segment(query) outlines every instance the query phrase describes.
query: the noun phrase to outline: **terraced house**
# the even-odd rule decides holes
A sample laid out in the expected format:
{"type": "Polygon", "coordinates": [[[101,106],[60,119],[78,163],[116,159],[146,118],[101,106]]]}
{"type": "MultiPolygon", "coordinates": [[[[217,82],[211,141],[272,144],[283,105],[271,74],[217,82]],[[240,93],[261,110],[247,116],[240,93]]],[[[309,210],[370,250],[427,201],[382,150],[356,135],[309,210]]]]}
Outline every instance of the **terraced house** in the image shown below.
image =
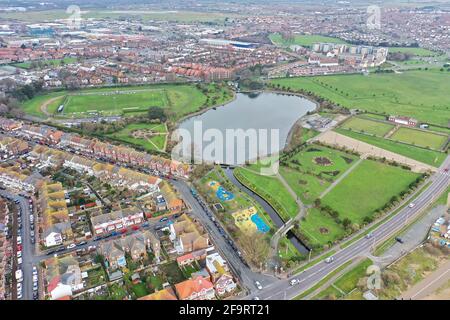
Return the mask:
{"type": "Polygon", "coordinates": [[[42,181],[39,176],[33,175],[28,176],[22,173],[22,171],[19,167],[16,166],[4,168],[0,167],[0,184],[7,188],[10,188],[22,191],[29,192],[35,192],[42,185],[42,181]]]}
{"type": "Polygon", "coordinates": [[[71,227],[65,196],[65,191],[61,183],[57,182],[58,183],[44,183],[39,192],[39,203],[43,218],[41,227],[43,231],[42,236],[43,242],[46,247],[48,247],[62,244],[73,237],[73,233],[71,227]]]}
{"type": "Polygon", "coordinates": [[[141,209],[134,207],[130,207],[121,210],[95,216],[91,216],[91,222],[93,229],[94,235],[99,235],[127,228],[133,226],[138,225],[144,222],[144,215],[141,209]]]}
{"type": "Polygon", "coordinates": [[[27,142],[22,140],[10,137],[4,136],[0,136],[0,153],[11,156],[23,154],[29,150],[29,146],[27,142]]]}

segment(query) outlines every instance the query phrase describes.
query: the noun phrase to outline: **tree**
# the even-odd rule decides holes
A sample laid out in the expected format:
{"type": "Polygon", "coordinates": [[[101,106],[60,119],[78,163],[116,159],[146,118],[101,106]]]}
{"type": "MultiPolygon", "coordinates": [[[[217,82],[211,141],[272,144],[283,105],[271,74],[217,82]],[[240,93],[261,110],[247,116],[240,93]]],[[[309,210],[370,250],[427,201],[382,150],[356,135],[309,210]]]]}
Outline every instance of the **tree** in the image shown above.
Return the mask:
{"type": "Polygon", "coordinates": [[[343,227],[346,229],[350,227],[352,223],[352,221],[348,218],[344,218],[342,222],[343,227]]]}
{"type": "Polygon", "coordinates": [[[148,109],[148,118],[151,120],[161,120],[159,121],[164,122],[167,120],[167,116],[164,110],[165,109],[163,109],[159,107],[153,106],[148,109]]]}
{"type": "Polygon", "coordinates": [[[245,256],[254,264],[259,267],[261,264],[265,263],[267,257],[269,253],[269,243],[265,238],[264,234],[257,232],[247,232],[249,233],[240,232],[238,237],[238,241],[243,251],[245,256]]]}

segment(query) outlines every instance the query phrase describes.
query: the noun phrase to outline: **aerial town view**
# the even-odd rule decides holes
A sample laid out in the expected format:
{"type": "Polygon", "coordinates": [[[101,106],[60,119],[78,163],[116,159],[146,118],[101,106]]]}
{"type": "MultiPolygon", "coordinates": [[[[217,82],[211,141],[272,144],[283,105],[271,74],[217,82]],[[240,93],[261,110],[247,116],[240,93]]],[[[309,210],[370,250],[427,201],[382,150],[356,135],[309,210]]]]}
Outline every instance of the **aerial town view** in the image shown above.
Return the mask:
{"type": "Polygon", "coordinates": [[[223,0],[113,0],[109,1],[67,0],[0,0],[0,300],[171,300],[186,307],[175,312],[212,316],[212,309],[189,310],[186,301],[201,300],[260,306],[273,300],[450,300],[450,0],[223,0]]]}

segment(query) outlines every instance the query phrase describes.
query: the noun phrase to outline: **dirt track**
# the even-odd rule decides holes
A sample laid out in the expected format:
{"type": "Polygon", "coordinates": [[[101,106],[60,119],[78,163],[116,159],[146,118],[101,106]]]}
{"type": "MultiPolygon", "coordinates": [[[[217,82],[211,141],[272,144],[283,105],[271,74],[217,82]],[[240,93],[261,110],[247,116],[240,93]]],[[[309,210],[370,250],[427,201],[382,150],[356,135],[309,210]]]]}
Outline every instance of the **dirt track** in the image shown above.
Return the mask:
{"type": "Polygon", "coordinates": [[[48,106],[55,101],[60,98],[62,97],[60,96],[49,99],[50,100],[45,101],[42,105],[41,103],[40,109],[44,114],[48,116],[52,116],[53,115],[49,113],[47,109],[48,106]]]}
{"type": "Polygon", "coordinates": [[[314,141],[319,141],[326,144],[330,145],[334,145],[340,147],[344,147],[348,149],[353,150],[361,154],[363,157],[372,156],[380,158],[386,158],[386,159],[410,166],[413,172],[437,171],[437,169],[429,165],[406,157],[380,148],[366,143],[343,135],[330,130],[320,134],[311,140],[314,141]]]}

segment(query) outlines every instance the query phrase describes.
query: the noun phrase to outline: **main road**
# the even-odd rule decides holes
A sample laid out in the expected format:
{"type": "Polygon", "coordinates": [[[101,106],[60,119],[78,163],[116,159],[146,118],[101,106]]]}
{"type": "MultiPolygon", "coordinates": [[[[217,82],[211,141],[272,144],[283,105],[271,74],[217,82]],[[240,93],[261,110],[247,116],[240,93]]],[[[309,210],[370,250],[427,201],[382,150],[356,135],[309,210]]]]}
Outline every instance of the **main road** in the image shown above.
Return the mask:
{"type": "MultiPolygon", "coordinates": [[[[281,280],[268,285],[261,290],[253,293],[244,298],[247,299],[258,297],[263,300],[279,300],[292,299],[313,286],[332,272],[352,259],[362,256],[370,252],[375,245],[392,236],[411,221],[449,187],[450,183],[450,156],[448,156],[437,172],[430,179],[431,183],[426,190],[421,193],[414,201],[414,205],[407,206],[393,217],[381,225],[372,233],[372,237],[359,239],[349,246],[336,252],[332,263],[320,262],[304,271],[285,280],[281,280]],[[294,286],[289,285],[289,281],[294,278],[299,280],[298,284],[294,286]]],[[[364,199],[355,199],[355,201],[364,201],[364,199]]]]}

